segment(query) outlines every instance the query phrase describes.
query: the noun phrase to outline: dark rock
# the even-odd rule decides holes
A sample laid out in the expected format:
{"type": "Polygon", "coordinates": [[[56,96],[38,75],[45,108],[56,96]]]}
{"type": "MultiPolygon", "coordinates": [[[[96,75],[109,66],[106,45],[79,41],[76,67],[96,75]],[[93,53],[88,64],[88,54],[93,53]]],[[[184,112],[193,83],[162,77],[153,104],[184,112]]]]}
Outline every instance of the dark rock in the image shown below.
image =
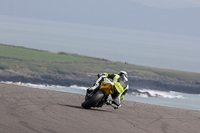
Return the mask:
{"type": "MultiPolygon", "coordinates": [[[[6,81],[21,82],[25,83],[42,84],[55,85],[68,86],[75,85],[88,87],[92,86],[92,85],[97,79],[96,75],[88,74],[70,73],[60,74],[52,75],[54,74],[44,75],[34,75],[34,74],[26,76],[24,75],[18,75],[6,73],[0,73],[0,81],[6,81]]],[[[137,89],[142,89],[142,88],[154,90],[167,91],[175,91],[179,92],[186,93],[200,94],[200,84],[198,83],[194,83],[176,80],[150,80],[142,78],[130,77],[129,78],[129,83],[130,85],[129,92],[132,92],[137,89]]]]}

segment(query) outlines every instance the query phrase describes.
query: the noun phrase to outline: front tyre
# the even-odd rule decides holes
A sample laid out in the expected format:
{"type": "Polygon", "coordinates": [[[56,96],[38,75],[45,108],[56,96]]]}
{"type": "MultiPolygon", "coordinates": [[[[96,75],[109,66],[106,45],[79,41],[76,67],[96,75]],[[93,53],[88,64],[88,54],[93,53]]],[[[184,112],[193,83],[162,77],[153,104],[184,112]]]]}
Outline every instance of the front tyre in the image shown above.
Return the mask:
{"type": "Polygon", "coordinates": [[[86,109],[90,109],[91,107],[95,107],[95,104],[96,106],[99,102],[104,96],[104,94],[102,90],[98,90],[91,98],[83,102],[81,106],[86,109]]]}

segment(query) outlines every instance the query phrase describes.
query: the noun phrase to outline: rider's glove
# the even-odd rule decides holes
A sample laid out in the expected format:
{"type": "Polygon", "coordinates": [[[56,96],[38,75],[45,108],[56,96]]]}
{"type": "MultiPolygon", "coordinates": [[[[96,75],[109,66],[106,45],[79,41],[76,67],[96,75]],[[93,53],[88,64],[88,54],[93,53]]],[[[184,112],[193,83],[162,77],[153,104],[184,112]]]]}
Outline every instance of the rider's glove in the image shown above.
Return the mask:
{"type": "Polygon", "coordinates": [[[98,77],[98,78],[102,76],[106,76],[107,78],[107,73],[102,73],[97,75],[98,77]]]}

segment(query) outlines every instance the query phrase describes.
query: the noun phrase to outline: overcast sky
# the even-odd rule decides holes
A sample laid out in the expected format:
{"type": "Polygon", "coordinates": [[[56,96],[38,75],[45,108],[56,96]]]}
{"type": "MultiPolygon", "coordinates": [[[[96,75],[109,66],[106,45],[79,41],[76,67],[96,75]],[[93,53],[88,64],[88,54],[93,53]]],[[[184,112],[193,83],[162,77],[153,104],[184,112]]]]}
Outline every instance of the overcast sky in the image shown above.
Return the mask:
{"type": "Polygon", "coordinates": [[[68,52],[97,57],[104,58],[115,61],[129,62],[133,64],[172,69],[197,72],[200,72],[200,25],[200,0],[0,0],[0,43],[23,46],[33,48],[52,51],[56,52],[61,51],[68,52]],[[114,49],[113,52],[109,49],[114,49]]]}
{"type": "Polygon", "coordinates": [[[199,27],[200,19],[200,6],[198,1],[192,0],[58,0],[60,1],[54,0],[0,0],[0,15],[6,15],[18,17],[40,19],[45,20],[65,22],[92,25],[110,27],[130,29],[147,31],[160,32],[175,34],[179,34],[200,36],[200,25],[199,27]]]}
{"type": "Polygon", "coordinates": [[[200,0],[130,0],[132,1],[144,4],[146,5],[155,7],[160,8],[187,8],[196,7],[200,7],[200,0]]]}

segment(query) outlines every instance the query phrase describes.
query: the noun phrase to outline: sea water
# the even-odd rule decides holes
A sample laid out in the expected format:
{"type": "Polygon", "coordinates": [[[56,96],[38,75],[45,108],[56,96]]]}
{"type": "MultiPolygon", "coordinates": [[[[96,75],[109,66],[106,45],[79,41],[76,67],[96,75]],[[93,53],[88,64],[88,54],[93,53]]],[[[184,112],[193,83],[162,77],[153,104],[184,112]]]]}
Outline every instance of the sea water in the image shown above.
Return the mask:
{"type": "MultiPolygon", "coordinates": [[[[156,95],[157,94],[161,96],[162,97],[147,97],[142,95],[140,96],[136,96],[129,94],[126,95],[124,99],[124,100],[137,102],[163,106],[180,108],[194,110],[199,110],[200,112],[200,94],[191,94],[176,92],[172,91],[168,92],[163,91],[151,90],[143,89],[139,91],[143,91],[148,92],[152,95],[156,95]]],[[[69,87],[64,86],[52,85],[42,85],[27,83],[26,84],[24,83],[19,82],[15,83],[11,82],[0,82],[0,83],[9,84],[20,85],[28,87],[35,88],[50,90],[64,92],[73,93],[78,94],[85,95],[87,87],[82,87],[74,85],[69,87]]]]}

